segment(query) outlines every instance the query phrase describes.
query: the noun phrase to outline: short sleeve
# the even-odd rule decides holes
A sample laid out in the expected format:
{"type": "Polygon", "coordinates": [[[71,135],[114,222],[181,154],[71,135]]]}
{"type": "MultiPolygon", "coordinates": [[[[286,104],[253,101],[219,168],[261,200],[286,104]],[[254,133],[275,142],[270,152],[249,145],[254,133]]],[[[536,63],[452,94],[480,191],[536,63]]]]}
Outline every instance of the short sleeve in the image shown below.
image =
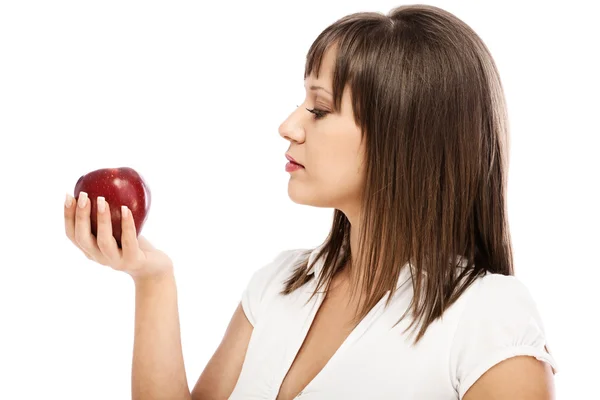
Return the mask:
{"type": "Polygon", "coordinates": [[[450,373],[460,400],[475,382],[489,369],[503,360],[520,355],[532,356],[542,361],[549,363],[556,373],[557,369],[555,360],[547,350],[546,337],[542,321],[535,303],[526,286],[517,277],[490,273],[481,279],[468,301],[456,329],[450,356],[450,373]]]}
{"type": "Polygon", "coordinates": [[[241,301],[243,310],[250,323],[255,327],[258,320],[265,301],[269,296],[275,294],[282,288],[281,284],[287,276],[283,276],[289,269],[290,264],[296,256],[297,250],[287,250],[280,253],[271,261],[257,269],[252,275],[242,294],[241,301]]]}

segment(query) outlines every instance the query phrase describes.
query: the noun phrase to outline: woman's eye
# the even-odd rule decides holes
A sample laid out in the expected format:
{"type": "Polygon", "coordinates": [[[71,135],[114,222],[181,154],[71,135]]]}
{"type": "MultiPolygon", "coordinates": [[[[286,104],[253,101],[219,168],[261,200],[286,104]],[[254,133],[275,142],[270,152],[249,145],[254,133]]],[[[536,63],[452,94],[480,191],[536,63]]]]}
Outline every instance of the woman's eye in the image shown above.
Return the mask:
{"type": "Polygon", "coordinates": [[[318,109],[314,108],[315,109],[310,109],[306,108],[306,110],[314,114],[314,119],[319,119],[324,117],[328,112],[318,109]]]}

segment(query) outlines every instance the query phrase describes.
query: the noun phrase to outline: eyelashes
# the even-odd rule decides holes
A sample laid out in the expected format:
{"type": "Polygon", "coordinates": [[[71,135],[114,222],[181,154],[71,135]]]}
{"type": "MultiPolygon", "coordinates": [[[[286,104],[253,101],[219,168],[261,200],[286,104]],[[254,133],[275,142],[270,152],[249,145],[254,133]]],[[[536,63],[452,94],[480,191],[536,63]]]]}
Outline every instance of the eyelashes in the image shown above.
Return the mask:
{"type": "Polygon", "coordinates": [[[314,119],[316,120],[320,119],[324,117],[329,113],[326,111],[315,108],[312,109],[306,108],[306,110],[313,114],[314,114],[314,119]]]}
{"type": "Polygon", "coordinates": [[[327,115],[329,113],[327,112],[319,109],[313,108],[314,109],[309,109],[307,108],[306,110],[314,114],[314,119],[320,119],[327,115]]]}

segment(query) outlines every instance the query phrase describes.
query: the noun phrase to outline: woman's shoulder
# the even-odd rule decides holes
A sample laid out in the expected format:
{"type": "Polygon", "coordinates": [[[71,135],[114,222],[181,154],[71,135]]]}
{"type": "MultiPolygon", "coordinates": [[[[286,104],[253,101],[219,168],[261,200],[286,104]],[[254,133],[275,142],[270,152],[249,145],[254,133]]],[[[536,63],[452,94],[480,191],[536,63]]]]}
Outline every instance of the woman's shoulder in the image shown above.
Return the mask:
{"type": "Polygon", "coordinates": [[[266,284],[276,280],[282,276],[285,276],[293,272],[300,262],[309,257],[313,250],[305,248],[292,248],[280,251],[264,264],[260,266],[253,271],[251,280],[264,282],[266,284]]]}
{"type": "Polygon", "coordinates": [[[310,256],[314,249],[298,248],[293,248],[284,250],[279,252],[267,262],[254,270],[243,292],[241,302],[247,317],[252,324],[255,325],[261,310],[268,299],[279,294],[283,288],[284,282],[304,260],[310,256]]]}
{"type": "Polygon", "coordinates": [[[525,283],[516,276],[488,273],[476,281],[462,311],[454,336],[451,353],[451,364],[454,381],[462,394],[486,371],[494,365],[508,358],[520,355],[530,356],[549,363],[556,372],[557,367],[554,359],[548,351],[545,327],[536,300],[525,283]]]}
{"type": "Polygon", "coordinates": [[[488,273],[479,278],[474,289],[474,301],[471,301],[471,308],[479,309],[492,310],[513,312],[515,308],[522,309],[525,307],[528,311],[536,311],[537,305],[528,287],[521,279],[514,275],[507,275],[495,273],[488,273]]]}
{"type": "Polygon", "coordinates": [[[467,296],[461,318],[461,325],[487,325],[493,328],[500,328],[507,325],[523,327],[530,325],[531,321],[535,321],[538,325],[542,325],[542,320],[538,309],[538,305],[528,286],[517,276],[492,273],[487,273],[476,280],[470,289],[465,292],[467,296]]]}

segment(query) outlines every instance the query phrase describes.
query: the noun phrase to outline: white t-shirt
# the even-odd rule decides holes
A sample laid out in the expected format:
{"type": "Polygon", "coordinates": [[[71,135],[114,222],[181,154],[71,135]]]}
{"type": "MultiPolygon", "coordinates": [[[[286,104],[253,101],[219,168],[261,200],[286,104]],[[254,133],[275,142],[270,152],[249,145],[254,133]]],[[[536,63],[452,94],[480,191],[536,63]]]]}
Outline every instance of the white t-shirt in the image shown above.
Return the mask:
{"type": "MultiPolygon", "coordinates": [[[[367,399],[440,400],[462,399],[468,388],[487,370],[502,360],[518,355],[528,355],[549,363],[557,371],[556,362],[545,350],[546,341],[543,325],[535,304],[526,287],[514,276],[490,274],[480,278],[443,314],[443,318],[431,324],[422,340],[414,347],[410,331],[402,333],[410,322],[408,317],[393,327],[407,309],[413,294],[409,270],[403,267],[396,292],[389,306],[385,307],[386,295],[380,301],[352,332],[322,370],[307,386],[297,398],[305,400],[367,399]]],[[[239,379],[229,400],[276,399],[280,386],[304,340],[324,295],[317,294],[310,303],[306,303],[316,285],[316,278],[286,297],[279,294],[295,263],[305,250],[295,249],[282,252],[272,261],[255,272],[242,296],[243,309],[254,328],[239,379]]],[[[321,272],[323,257],[314,265],[316,277],[321,272]]],[[[309,261],[313,260],[320,248],[311,253],[309,261]]]]}

